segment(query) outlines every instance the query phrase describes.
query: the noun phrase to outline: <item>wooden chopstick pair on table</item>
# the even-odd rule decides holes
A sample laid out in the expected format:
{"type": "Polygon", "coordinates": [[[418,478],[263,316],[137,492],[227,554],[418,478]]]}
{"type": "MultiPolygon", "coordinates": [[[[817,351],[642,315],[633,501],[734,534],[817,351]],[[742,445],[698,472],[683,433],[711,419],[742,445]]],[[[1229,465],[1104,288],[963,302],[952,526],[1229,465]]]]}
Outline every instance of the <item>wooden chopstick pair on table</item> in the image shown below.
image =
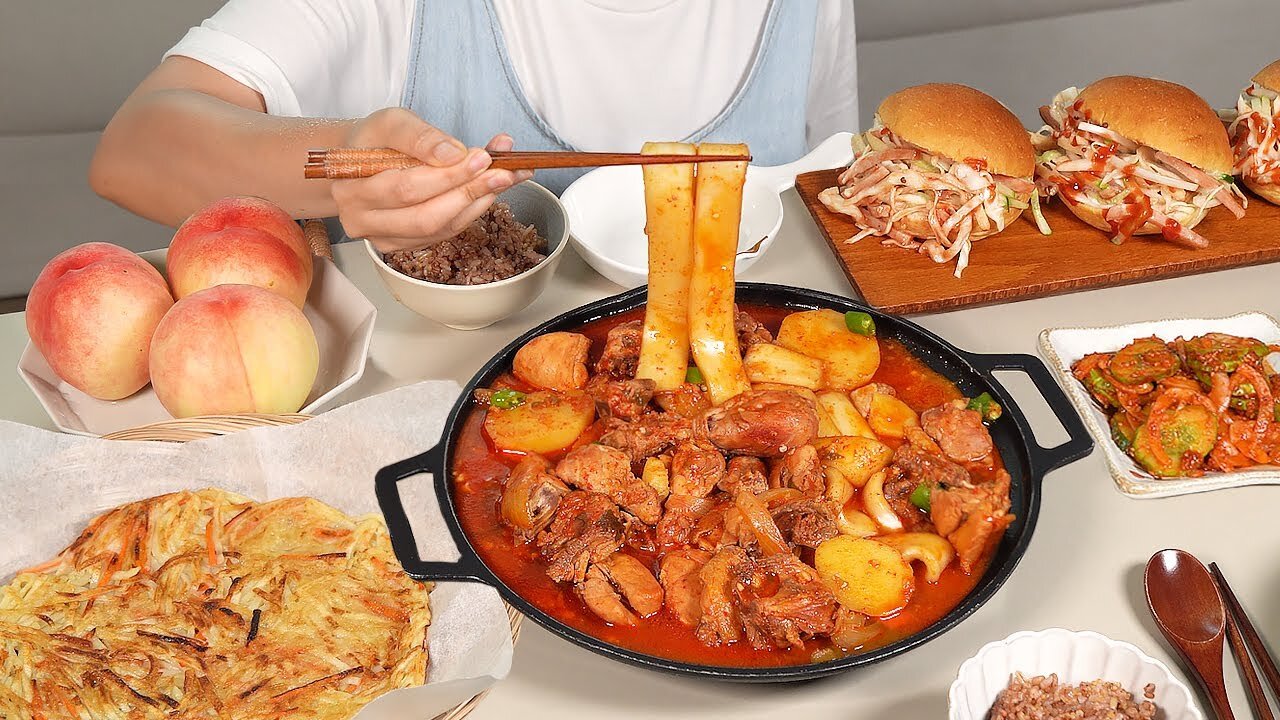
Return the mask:
{"type": "MultiPolygon", "coordinates": [[[[628,165],[700,163],[721,161],[738,162],[750,162],[752,156],[716,155],[694,155],[536,151],[489,151],[493,161],[491,167],[510,170],[527,170],[628,165]]],[[[336,148],[324,150],[309,150],[303,176],[309,179],[342,179],[365,178],[386,170],[414,167],[424,164],[416,158],[388,148],[336,148]]]]}
{"type": "Polygon", "coordinates": [[[1225,601],[1228,639],[1233,652],[1241,669],[1255,714],[1262,720],[1276,720],[1257,672],[1250,658],[1251,651],[1273,693],[1280,703],[1280,670],[1265,643],[1253,625],[1216,563],[1209,563],[1209,570],[1225,601]]]}

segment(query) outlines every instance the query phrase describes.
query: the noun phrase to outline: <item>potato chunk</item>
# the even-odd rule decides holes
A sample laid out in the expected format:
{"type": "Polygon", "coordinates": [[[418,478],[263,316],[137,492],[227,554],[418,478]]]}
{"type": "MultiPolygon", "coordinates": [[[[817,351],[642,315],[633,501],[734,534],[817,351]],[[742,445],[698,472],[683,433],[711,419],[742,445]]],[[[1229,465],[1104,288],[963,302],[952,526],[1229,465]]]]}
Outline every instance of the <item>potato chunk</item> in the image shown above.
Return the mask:
{"type": "Polygon", "coordinates": [[[847,535],[840,535],[820,543],[815,552],[815,567],[819,575],[835,595],[839,603],[850,610],[873,616],[887,616],[906,606],[914,586],[914,576],[910,566],[897,550],[875,540],[847,535]]]}
{"type": "Polygon", "coordinates": [[[868,383],[880,364],[879,346],[875,338],[856,334],[847,328],[842,314],[833,310],[813,310],[793,313],[782,321],[776,341],[779,345],[802,354],[821,360],[823,364],[823,388],[847,391],[868,383]]]}
{"type": "Polygon", "coordinates": [[[595,420],[595,402],[590,396],[582,392],[565,392],[539,391],[528,394],[522,404],[509,409],[489,407],[484,422],[484,429],[496,447],[501,450],[552,454],[568,448],[595,420]]]}
{"type": "Polygon", "coordinates": [[[919,426],[919,418],[914,410],[896,397],[886,394],[876,393],[872,398],[867,420],[872,430],[879,436],[885,437],[900,438],[905,436],[907,426],[919,426]]]}
{"type": "Polygon", "coordinates": [[[822,385],[822,365],[820,361],[797,352],[769,343],[758,343],[747,349],[744,359],[744,365],[749,380],[753,383],[772,383],[816,389],[822,385]]]}
{"type": "Polygon", "coordinates": [[[818,451],[820,462],[829,479],[832,474],[836,474],[854,487],[861,488],[871,476],[887,467],[893,455],[893,450],[878,440],[856,437],[835,437],[818,439],[813,444],[818,451]]]}

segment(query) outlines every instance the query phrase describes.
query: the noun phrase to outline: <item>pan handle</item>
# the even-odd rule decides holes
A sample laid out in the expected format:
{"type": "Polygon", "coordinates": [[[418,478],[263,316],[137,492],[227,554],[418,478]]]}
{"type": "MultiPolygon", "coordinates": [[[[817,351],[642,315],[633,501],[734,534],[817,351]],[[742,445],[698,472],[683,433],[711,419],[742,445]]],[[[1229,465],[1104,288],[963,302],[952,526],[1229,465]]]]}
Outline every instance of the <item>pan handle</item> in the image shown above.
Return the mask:
{"type": "MultiPolygon", "coordinates": [[[[398,489],[398,482],[425,473],[431,474],[437,483],[444,482],[442,445],[437,445],[428,451],[382,468],[377,472],[375,480],[375,493],[388,528],[393,551],[407,574],[421,581],[464,581],[489,583],[488,573],[477,556],[468,552],[464,544],[455,537],[461,556],[456,562],[425,561],[420,558],[415,538],[398,489]]],[[[444,502],[444,492],[436,495],[444,502]]]]}
{"type": "Polygon", "coordinates": [[[982,372],[990,377],[995,370],[1014,370],[1023,372],[1030,378],[1068,434],[1068,440],[1052,448],[1047,448],[1039,444],[1029,426],[1022,428],[1034,447],[1030,458],[1034,472],[1041,477],[1051,471],[1087,456],[1093,450],[1093,440],[1063,390],[1053,378],[1042,361],[1033,355],[1013,353],[1007,354],[985,354],[967,353],[969,361],[982,372]]]}

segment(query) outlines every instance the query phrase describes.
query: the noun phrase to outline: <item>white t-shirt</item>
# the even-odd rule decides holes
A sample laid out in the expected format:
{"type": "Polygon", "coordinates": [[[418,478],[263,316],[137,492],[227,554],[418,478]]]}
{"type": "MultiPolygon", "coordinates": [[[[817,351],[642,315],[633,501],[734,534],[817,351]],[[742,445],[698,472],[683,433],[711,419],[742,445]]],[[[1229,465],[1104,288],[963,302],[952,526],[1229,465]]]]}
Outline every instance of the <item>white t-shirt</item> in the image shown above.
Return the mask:
{"type": "MultiPolygon", "coordinates": [[[[687,137],[715,117],[735,95],[754,59],[769,0],[495,0],[498,18],[518,80],[533,108],[571,145],[592,152],[634,148],[647,139],[687,137]],[[660,93],[673,100],[660,105],[645,100],[660,93]],[[669,78],[683,76],[690,82],[673,84],[669,78]],[[601,122],[599,118],[625,118],[626,122],[601,122]]],[[[185,35],[167,54],[190,57],[211,66],[263,95],[268,113],[284,116],[354,118],[400,103],[405,86],[415,8],[415,0],[230,0],[221,10],[185,35]]],[[[857,121],[857,80],[853,0],[820,0],[807,106],[807,138],[811,146],[837,131],[853,129],[857,121]]],[[[448,32],[447,27],[424,32],[448,32]]]]}

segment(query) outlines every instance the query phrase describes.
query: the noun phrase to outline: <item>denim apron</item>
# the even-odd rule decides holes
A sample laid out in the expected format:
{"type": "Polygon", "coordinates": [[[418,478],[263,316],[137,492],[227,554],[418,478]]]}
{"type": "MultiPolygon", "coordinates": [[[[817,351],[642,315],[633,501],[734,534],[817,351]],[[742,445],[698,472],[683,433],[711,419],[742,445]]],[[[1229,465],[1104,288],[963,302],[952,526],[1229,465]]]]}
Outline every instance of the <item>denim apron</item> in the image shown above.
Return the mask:
{"type": "MultiPolygon", "coordinates": [[[[575,150],[531,106],[513,69],[492,0],[417,0],[403,106],[470,146],[482,146],[493,136],[504,131],[516,139],[521,150],[575,150]]],[[[806,107],[817,11],[816,0],[773,0],[768,8],[759,46],[742,86],[718,115],[683,142],[746,142],[757,165],[779,165],[796,159],[806,152],[806,107]]],[[[558,194],[587,169],[539,170],[535,180],[558,194]]],[[[616,148],[616,152],[639,151],[635,148],[616,148]]]]}

